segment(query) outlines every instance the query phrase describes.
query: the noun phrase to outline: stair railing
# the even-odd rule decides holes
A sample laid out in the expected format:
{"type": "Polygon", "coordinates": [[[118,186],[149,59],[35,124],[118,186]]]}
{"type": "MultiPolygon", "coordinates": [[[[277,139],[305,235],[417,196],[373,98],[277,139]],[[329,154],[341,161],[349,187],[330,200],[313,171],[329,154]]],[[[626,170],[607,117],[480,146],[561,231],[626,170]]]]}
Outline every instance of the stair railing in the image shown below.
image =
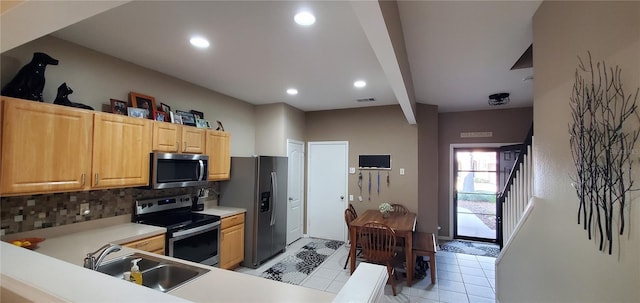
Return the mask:
{"type": "Polygon", "coordinates": [[[498,243],[501,248],[506,241],[512,236],[515,228],[520,221],[529,201],[533,194],[533,174],[532,157],[533,125],[532,125],[522,146],[521,150],[502,191],[498,194],[498,243]]]}

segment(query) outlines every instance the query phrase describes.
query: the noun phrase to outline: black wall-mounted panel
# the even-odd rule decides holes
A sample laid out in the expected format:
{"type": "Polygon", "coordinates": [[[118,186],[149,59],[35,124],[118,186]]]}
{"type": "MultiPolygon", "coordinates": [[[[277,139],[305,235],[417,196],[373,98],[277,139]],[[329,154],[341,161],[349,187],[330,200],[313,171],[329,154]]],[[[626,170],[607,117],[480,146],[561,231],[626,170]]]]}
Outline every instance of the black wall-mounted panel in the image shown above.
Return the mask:
{"type": "Polygon", "coordinates": [[[382,169],[391,169],[391,162],[390,155],[359,155],[359,168],[382,169]]]}

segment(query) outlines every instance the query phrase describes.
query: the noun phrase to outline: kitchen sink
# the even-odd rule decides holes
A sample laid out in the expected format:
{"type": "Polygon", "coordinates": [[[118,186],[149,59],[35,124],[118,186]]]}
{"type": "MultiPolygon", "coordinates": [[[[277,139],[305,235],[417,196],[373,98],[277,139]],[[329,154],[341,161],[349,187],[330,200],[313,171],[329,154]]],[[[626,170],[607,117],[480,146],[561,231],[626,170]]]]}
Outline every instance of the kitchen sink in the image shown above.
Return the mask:
{"type": "Polygon", "coordinates": [[[138,262],[138,265],[141,271],[141,272],[149,269],[159,265],[160,263],[160,259],[154,258],[150,260],[148,256],[135,253],[137,254],[128,255],[121,257],[102,263],[97,269],[97,271],[112,276],[122,279],[124,272],[130,271],[132,265],[131,261],[136,259],[141,258],[142,260],[138,262]]]}
{"type": "Polygon", "coordinates": [[[106,261],[97,268],[97,271],[117,278],[122,279],[124,272],[130,271],[132,260],[142,258],[138,263],[143,279],[143,286],[158,290],[163,292],[167,292],[197,277],[210,271],[210,270],[177,262],[159,258],[141,253],[135,253],[106,261]]]}

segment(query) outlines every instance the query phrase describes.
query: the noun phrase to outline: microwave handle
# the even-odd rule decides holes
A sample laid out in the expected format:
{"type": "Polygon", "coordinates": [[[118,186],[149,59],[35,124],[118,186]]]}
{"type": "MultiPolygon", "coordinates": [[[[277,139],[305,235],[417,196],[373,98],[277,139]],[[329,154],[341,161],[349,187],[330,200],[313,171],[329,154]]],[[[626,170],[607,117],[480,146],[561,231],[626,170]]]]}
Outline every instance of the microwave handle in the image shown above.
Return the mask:
{"type": "Polygon", "coordinates": [[[198,160],[199,164],[198,173],[198,179],[199,181],[203,180],[204,175],[205,171],[204,163],[203,160],[198,160]]]}

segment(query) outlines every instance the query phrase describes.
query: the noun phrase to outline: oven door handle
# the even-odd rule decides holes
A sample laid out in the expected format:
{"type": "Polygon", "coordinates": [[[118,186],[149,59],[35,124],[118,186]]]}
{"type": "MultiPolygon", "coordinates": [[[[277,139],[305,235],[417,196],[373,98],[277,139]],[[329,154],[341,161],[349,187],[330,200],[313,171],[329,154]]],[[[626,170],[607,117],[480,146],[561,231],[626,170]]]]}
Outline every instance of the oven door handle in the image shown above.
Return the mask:
{"type": "Polygon", "coordinates": [[[193,234],[196,234],[200,232],[208,230],[220,225],[220,222],[216,222],[212,223],[201,226],[194,228],[189,229],[180,231],[173,233],[172,239],[173,238],[179,238],[185,236],[189,236],[193,234]]]}

